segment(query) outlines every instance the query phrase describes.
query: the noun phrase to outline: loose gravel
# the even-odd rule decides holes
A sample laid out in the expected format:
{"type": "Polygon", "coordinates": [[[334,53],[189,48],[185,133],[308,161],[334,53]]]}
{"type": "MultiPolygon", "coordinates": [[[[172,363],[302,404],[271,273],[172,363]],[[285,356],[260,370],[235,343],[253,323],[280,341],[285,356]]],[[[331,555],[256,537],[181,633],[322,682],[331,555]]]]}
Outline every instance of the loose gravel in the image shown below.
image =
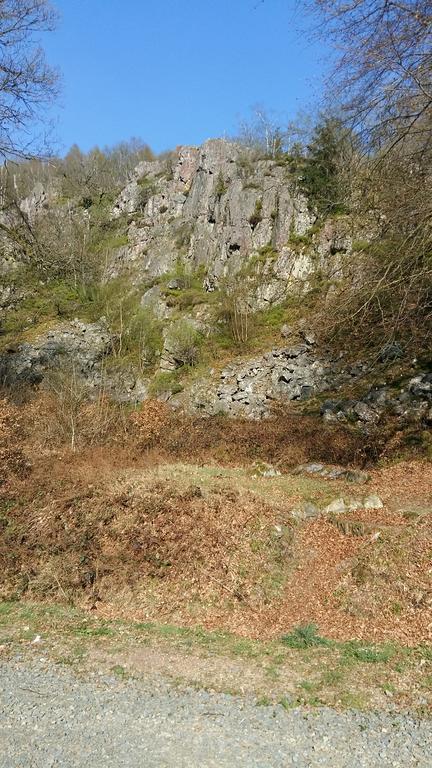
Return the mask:
{"type": "Polygon", "coordinates": [[[432,764],[432,721],[402,714],[347,712],[339,713],[328,708],[286,710],[281,706],[260,706],[252,699],[189,689],[179,691],[162,678],[143,680],[124,679],[95,673],[78,678],[69,668],[57,666],[46,659],[34,661],[12,659],[0,666],[0,768],[159,768],[291,768],[312,768],[320,766],[327,768],[430,768],[432,764]]]}

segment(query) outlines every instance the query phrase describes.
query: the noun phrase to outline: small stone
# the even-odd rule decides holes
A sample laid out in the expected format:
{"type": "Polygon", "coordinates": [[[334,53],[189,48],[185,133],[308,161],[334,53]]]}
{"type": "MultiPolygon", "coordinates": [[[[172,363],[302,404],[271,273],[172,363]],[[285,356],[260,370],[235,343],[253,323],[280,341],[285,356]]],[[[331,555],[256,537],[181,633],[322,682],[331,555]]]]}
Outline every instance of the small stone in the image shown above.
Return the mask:
{"type": "Polygon", "coordinates": [[[345,470],[341,468],[336,468],[329,470],[326,472],[326,476],[330,479],[336,479],[345,478],[346,474],[345,470]]]}
{"type": "Polygon", "coordinates": [[[263,471],[262,474],[263,477],[274,477],[282,475],[280,471],[275,469],[276,468],[270,468],[270,469],[263,471]]]}
{"type": "Polygon", "coordinates": [[[375,494],[373,494],[365,498],[363,506],[364,506],[364,509],[369,509],[374,510],[383,508],[383,503],[379,496],[375,494]]]}
{"type": "Polygon", "coordinates": [[[312,474],[321,473],[325,466],[321,463],[309,463],[311,464],[302,465],[299,467],[300,471],[304,472],[308,474],[312,474]]]}
{"type": "Polygon", "coordinates": [[[363,505],[361,501],[357,499],[350,499],[348,503],[348,507],[349,511],[353,511],[364,508],[363,507],[363,505]]]}
{"type": "Polygon", "coordinates": [[[328,422],[336,422],[340,419],[338,419],[338,415],[330,411],[326,411],[323,415],[323,419],[328,422]]]}
{"type": "Polygon", "coordinates": [[[322,511],[314,504],[310,502],[305,502],[301,507],[297,509],[292,511],[291,513],[296,519],[301,520],[309,519],[319,517],[322,511]]]}
{"type": "Polygon", "coordinates": [[[294,331],[293,332],[293,327],[287,324],[284,324],[281,328],[280,332],[282,337],[286,338],[292,335],[294,331]]]}
{"type": "Polygon", "coordinates": [[[347,511],[348,508],[343,498],[337,498],[324,508],[323,512],[326,513],[337,513],[335,514],[341,513],[347,511]]]}
{"type": "Polygon", "coordinates": [[[396,360],[402,358],[404,354],[402,347],[396,342],[388,342],[382,349],[380,353],[379,358],[381,362],[388,362],[396,360]]]}
{"type": "Polygon", "coordinates": [[[167,288],[170,290],[179,290],[183,288],[184,286],[184,280],[181,278],[174,278],[170,280],[169,280],[167,284],[167,288]]]}
{"type": "Polygon", "coordinates": [[[370,479],[370,475],[367,473],[360,470],[347,470],[344,474],[346,480],[349,482],[361,484],[367,483],[370,479]]]}
{"type": "Polygon", "coordinates": [[[366,404],[360,401],[355,405],[353,410],[360,420],[366,422],[371,423],[375,423],[379,418],[379,414],[371,408],[366,404]]]}
{"type": "Polygon", "coordinates": [[[301,335],[307,344],[313,346],[316,342],[316,338],[315,334],[311,331],[310,331],[304,330],[306,331],[301,331],[301,335]]]}

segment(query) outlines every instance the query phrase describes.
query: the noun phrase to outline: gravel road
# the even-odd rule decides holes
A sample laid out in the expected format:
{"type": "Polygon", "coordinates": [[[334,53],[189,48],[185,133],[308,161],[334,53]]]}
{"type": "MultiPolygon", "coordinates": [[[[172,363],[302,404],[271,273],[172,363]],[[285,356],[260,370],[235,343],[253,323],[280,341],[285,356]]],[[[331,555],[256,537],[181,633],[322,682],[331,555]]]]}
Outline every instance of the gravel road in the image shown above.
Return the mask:
{"type": "Polygon", "coordinates": [[[196,690],[177,690],[162,679],[126,680],[104,674],[88,674],[84,680],[65,667],[56,666],[47,660],[29,661],[15,659],[4,662],[0,668],[0,768],[82,768],[209,768],[214,766],[218,768],[313,768],[318,765],[327,768],[410,768],[414,766],[429,768],[432,764],[432,722],[398,714],[349,712],[339,713],[327,708],[310,711],[295,709],[287,711],[280,706],[257,706],[254,700],[196,690]]]}

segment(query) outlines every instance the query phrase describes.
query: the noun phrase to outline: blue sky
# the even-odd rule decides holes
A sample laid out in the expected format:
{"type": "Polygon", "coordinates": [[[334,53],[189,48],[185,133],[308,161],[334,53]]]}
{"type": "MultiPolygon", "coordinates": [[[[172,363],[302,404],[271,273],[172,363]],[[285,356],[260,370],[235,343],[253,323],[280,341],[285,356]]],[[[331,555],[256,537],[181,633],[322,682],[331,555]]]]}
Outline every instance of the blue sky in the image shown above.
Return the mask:
{"type": "Polygon", "coordinates": [[[61,15],[58,30],[43,37],[43,42],[49,61],[61,70],[63,83],[60,104],[53,110],[59,149],[63,153],[75,142],[85,151],[97,144],[102,147],[138,135],[158,152],[182,144],[197,144],[210,137],[235,134],[240,119],[248,116],[252,105],[259,103],[278,114],[281,120],[294,115],[299,109],[308,109],[321,90],[324,53],[300,31],[304,23],[296,0],[158,0],[53,0],[61,15]]]}

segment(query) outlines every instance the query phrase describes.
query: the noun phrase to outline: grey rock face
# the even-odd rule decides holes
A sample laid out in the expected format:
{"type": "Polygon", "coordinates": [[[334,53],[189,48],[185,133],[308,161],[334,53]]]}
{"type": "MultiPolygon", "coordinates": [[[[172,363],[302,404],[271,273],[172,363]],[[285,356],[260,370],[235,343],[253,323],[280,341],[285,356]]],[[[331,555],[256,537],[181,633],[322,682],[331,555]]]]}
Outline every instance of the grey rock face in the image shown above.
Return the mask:
{"type": "Polygon", "coordinates": [[[20,206],[21,210],[31,223],[37,218],[38,214],[42,212],[42,210],[48,207],[48,203],[49,197],[47,192],[43,185],[39,182],[35,184],[35,185],[30,195],[20,202],[20,206]]]}
{"type": "Polygon", "coordinates": [[[314,258],[310,254],[310,248],[298,243],[290,245],[294,237],[305,235],[314,223],[314,216],[309,212],[306,199],[297,191],[287,169],[273,160],[257,160],[249,149],[224,140],[210,140],[200,147],[182,147],[175,154],[169,167],[162,161],[141,163],[136,169],[134,178],[122,192],[114,206],[112,217],[127,213],[131,219],[128,232],[129,245],[117,253],[109,270],[112,277],[129,268],[141,280],[155,278],[173,269],[179,257],[193,270],[201,266],[205,269],[204,283],[208,290],[214,290],[223,278],[237,273],[250,260],[259,255],[261,282],[251,292],[251,302],[259,307],[282,301],[298,279],[305,280],[337,250],[336,242],[340,236],[336,226],[331,230],[327,228],[324,239],[317,236],[314,258]]]}
{"type": "Polygon", "coordinates": [[[73,372],[86,387],[90,396],[92,391],[103,389],[119,402],[139,402],[145,399],[147,392],[146,383],[130,368],[110,371],[109,375],[104,368],[104,360],[112,350],[112,339],[103,319],[97,323],[84,323],[78,320],[60,325],[40,336],[32,343],[22,343],[0,355],[0,382],[15,386],[40,384],[50,371],[56,372],[62,369],[66,372],[73,372]]]}
{"type": "Polygon", "coordinates": [[[370,478],[366,472],[359,470],[347,469],[344,467],[330,467],[320,463],[308,463],[310,464],[300,465],[294,470],[293,474],[303,474],[317,476],[332,480],[342,479],[346,481],[358,484],[363,484],[368,482],[370,478]]]}
{"type": "Polygon", "coordinates": [[[159,286],[154,286],[147,290],[142,297],[140,302],[142,307],[151,311],[157,319],[162,320],[168,319],[172,313],[172,310],[163,299],[161,294],[161,290],[159,286]]]}
{"type": "Polygon", "coordinates": [[[100,363],[109,350],[111,343],[111,338],[103,322],[88,324],[76,320],[57,327],[41,336],[32,343],[22,343],[0,356],[0,380],[33,384],[39,383],[44,377],[45,372],[50,369],[61,367],[62,363],[73,364],[78,374],[91,382],[100,376],[100,363]]]}
{"type": "MultiPolygon", "coordinates": [[[[372,388],[358,401],[347,400],[326,400],[321,407],[321,414],[325,420],[332,422],[343,421],[356,421],[368,428],[379,423],[380,419],[385,411],[399,417],[401,422],[429,424],[429,416],[432,405],[432,373],[419,373],[416,377],[412,378],[405,387],[401,387],[396,391],[390,392],[387,387],[372,388]]],[[[357,373],[361,373],[362,369],[360,365],[357,373]]],[[[352,373],[352,368],[347,373],[352,373]]]]}
{"type": "Polygon", "coordinates": [[[289,348],[275,349],[261,357],[244,362],[231,364],[221,372],[219,381],[214,382],[213,388],[202,388],[198,385],[192,393],[192,409],[209,414],[223,412],[231,415],[257,419],[269,415],[274,400],[289,401],[299,401],[307,399],[316,393],[325,390],[330,385],[331,365],[314,358],[306,345],[300,344],[289,348]]]}

